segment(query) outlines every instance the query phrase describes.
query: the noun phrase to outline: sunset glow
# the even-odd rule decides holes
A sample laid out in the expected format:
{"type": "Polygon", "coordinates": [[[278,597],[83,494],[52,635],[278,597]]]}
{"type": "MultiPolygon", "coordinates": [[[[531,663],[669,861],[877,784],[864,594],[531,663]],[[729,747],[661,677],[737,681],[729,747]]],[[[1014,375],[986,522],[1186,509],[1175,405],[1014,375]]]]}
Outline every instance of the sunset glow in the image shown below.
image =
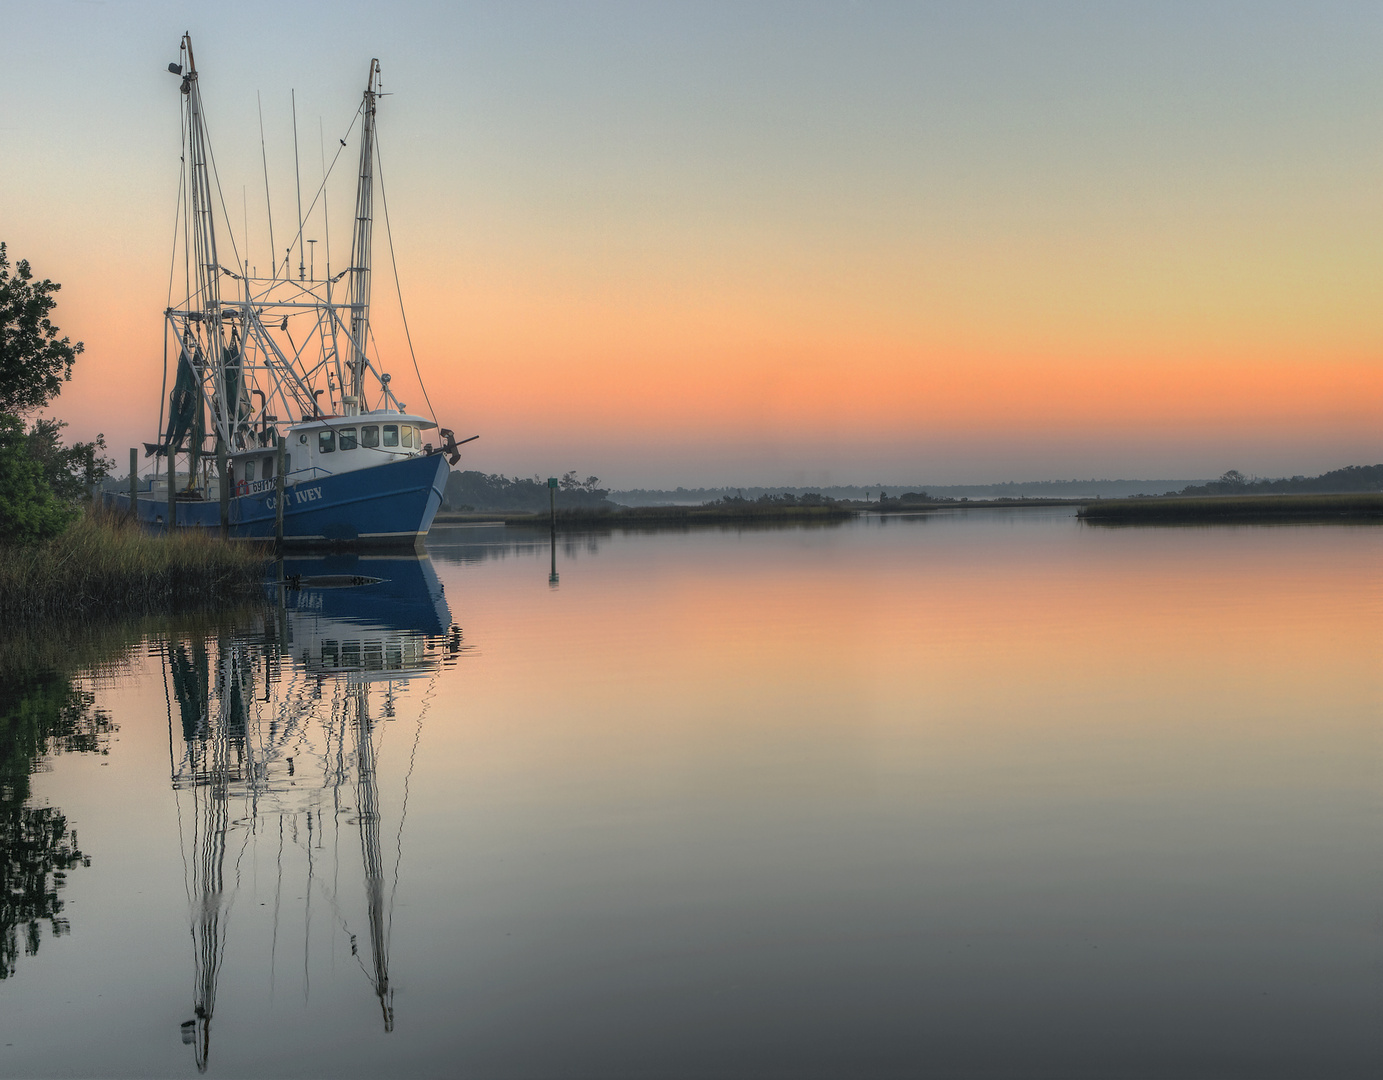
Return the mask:
{"type": "MultiPolygon", "coordinates": [[[[419,366],[442,424],[481,437],[461,467],[530,474],[577,468],[617,487],[739,483],[946,483],[1075,476],[1208,477],[1231,467],[1264,475],[1308,474],[1383,459],[1383,328],[1378,101],[1383,24],[1371,7],[1148,5],[1118,12],[1099,5],[793,5],[407,7],[399,18],[300,8],[267,40],[243,14],[155,6],[10,9],[0,43],[15,95],[1,131],[0,240],[62,286],[58,322],[87,349],[53,411],[82,439],[103,431],[117,457],[155,434],[178,161],[177,83],[163,70],[185,28],[194,36],[231,238],[255,264],[269,261],[256,94],[261,96],[278,247],[295,214],[289,90],[296,90],[306,203],[349,122],[370,56],[381,57],[387,91],[379,122],[393,244],[419,366]]],[[[385,227],[376,227],[374,313],[382,354],[410,406],[423,407],[402,329],[385,227]]],[[[352,184],[350,160],[331,175],[329,238],[316,210],[304,232],[344,267],[352,184]]]]}

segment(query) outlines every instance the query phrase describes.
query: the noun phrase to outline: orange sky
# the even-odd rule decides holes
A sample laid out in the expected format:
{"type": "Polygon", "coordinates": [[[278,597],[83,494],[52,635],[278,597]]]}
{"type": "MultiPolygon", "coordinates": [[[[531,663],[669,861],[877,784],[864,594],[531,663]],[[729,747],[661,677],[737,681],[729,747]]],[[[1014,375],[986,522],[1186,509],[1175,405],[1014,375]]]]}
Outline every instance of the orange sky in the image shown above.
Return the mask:
{"type": "MultiPolygon", "coordinates": [[[[346,29],[291,55],[208,12],[193,32],[232,231],[266,254],[256,91],[263,100],[277,227],[293,215],[288,90],[296,89],[308,175],[354,106],[369,55],[381,56],[388,91],[379,117],[394,241],[419,362],[442,424],[483,438],[468,451],[467,466],[512,473],[594,472],[616,487],[732,483],[945,483],[1080,476],[1199,478],[1226,470],[1286,476],[1383,460],[1383,324],[1377,96],[1381,21],[1359,8],[1260,11],[1250,35],[1229,10],[978,7],[809,9],[790,22],[729,7],[413,10],[363,38],[346,29]]],[[[116,451],[153,437],[176,172],[176,81],[162,71],[184,27],[152,9],[83,12],[68,35],[69,79],[55,85],[41,63],[56,16],[44,9],[14,14],[0,52],[19,89],[1,135],[26,167],[0,172],[0,239],[63,286],[58,322],[88,349],[55,411],[84,439],[102,430],[116,451]]],[[[384,229],[376,230],[375,324],[386,362],[409,405],[422,407],[403,345],[384,229]]],[[[350,175],[331,193],[338,263],[346,244],[350,175]]]]}

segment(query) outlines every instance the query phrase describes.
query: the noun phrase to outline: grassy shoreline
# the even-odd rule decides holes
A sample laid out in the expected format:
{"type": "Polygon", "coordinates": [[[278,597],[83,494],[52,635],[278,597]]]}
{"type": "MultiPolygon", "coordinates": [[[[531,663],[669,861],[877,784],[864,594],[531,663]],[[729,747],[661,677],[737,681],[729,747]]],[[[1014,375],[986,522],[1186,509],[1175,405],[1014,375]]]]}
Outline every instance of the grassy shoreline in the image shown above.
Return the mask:
{"type": "Polygon", "coordinates": [[[170,537],[150,533],[127,519],[94,508],[87,511],[62,534],[49,542],[31,546],[0,548],[0,616],[53,618],[105,614],[129,615],[170,612],[243,601],[257,593],[263,579],[267,550],[258,544],[232,544],[202,530],[188,530],[170,537]]]}
{"type": "Polygon", "coordinates": [[[1327,522],[1343,520],[1383,520],[1383,493],[1345,493],[1341,494],[1306,494],[1146,498],[1107,500],[1086,504],[1079,512],[1080,519],[1095,524],[1327,522]]]}

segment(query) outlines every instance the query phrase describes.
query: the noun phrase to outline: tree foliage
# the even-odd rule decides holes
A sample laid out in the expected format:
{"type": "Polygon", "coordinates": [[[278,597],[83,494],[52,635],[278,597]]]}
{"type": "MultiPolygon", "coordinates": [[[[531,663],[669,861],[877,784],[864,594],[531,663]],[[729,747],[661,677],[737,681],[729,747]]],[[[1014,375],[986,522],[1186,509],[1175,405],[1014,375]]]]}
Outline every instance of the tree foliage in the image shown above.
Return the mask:
{"type": "MultiPolygon", "coordinates": [[[[546,480],[537,476],[530,478],[510,478],[502,474],[484,474],[477,471],[451,472],[446,485],[444,503],[448,508],[487,511],[521,511],[541,513],[548,510],[551,498],[546,480]]],[[[594,509],[611,506],[607,501],[608,489],[600,488],[598,477],[590,476],[583,481],[573,469],[559,479],[556,502],[559,509],[594,509]]]]}
{"type": "Polygon", "coordinates": [[[51,318],[59,285],[46,279],[36,281],[27,260],[19,260],[11,275],[6,245],[0,241],[0,544],[31,544],[59,534],[74,517],[74,507],[114,464],[103,456],[104,439],[64,446],[60,438],[63,421],[39,417],[26,432],[21,416],[45,405],[71,376],[72,366],[84,347],[62,336],[51,318]]]}
{"type": "Polygon", "coordinates": [[[30,455],[30,442],[22,424],[17,417],[0,414],[0,544],[31,544],[51,538],[62,532],[77,513],[72,505],[57,496],[47,482],[44,463],[30,455]]]}
{"type": "Polygon", "coordinates": [[[21,414],[39,408],[60,392],[63,382],[69,380],[76,357],[83,351],[83,344],[70,342],[51,321],[50,315],[56,304],[54,295],[62,286],[46,279],[36,281],[27,260],[18,260],[11,275],[6,244],[0,241],[0,413],[21,414]]]}
{"type": "Polygon", "coordinates": [[[41,465],[45,481],[55,496],[68,503],[74,503],[88,496],[90,489],[108,476],[115,462],[102,454],[106,447],[103,435],[99,434],[94,442],[77,442],[67,446],[61,442],[61,429],[67,426],[64,422],[49,418],[37,418],[26,435],[29,456],[41,465]]]}
{"type": "Polygon", "coordinates": [[[1328,472],[1315,477],[1296,476],[1289,478],[1251,478],[1234,469],[1229,470],[1218,479],[1203,485],[1192,485],[1181,490],[1181,496],[1222,495],[1341,493],[1383,491],[1383,464],[1368,466],[1349,466],[1328,472]]]}

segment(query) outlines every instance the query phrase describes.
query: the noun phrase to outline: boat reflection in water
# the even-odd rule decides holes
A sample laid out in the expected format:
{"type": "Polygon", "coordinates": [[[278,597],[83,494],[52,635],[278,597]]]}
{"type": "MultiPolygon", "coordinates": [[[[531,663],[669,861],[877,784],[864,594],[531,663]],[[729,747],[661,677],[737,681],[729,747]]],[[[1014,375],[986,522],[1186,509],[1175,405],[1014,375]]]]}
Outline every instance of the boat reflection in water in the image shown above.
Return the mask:
{"type": "Polygon", "coordinates": [[[207,1069],[218,984],[229,940],[231,915],[247,869],[253,870],[251,892],[261,889],[257,855],[273,856],[275,875],[271,926],[260,926],[269,899],[255,903],[236,949],[262,948],[259,929],[269,930],[269,981],[272,989],[280,940],[285,872],[289,891],[304,886],[303,995],[310,991],[311,916],[314,896],[332,911],[333,931],[348,947],[378,1000],[386,1033],[394,1026],[389,964],[389,929],[399,864],[388,887],[380,846],[385,814],[377,758],[392,721],[408,714],[399,699],[410,698],[413,729],[401,791],[389,795],[400,863],[407,790],[436,674],[465,651],[433,568],[426,557],[286,559],[281,570],[287,585],[273,588],[274,611],[258,626],[210,637],[168,641],[164,648],[168,695],[171,780],[178,806],[194,956],[193,1018],[182,1024],[182,1040],[192,1046],[199,1071],[207,1069]],[[359,864],[341,854],[342,829],[359,833],[359,864]],[[332,858],[330,879],[315,864],[332,858]],[[364,888],[348,894],[351,877],[358,877],[364,888]],[[329,830],[335,834],[329,852],[323,839],[329,830]]]}

